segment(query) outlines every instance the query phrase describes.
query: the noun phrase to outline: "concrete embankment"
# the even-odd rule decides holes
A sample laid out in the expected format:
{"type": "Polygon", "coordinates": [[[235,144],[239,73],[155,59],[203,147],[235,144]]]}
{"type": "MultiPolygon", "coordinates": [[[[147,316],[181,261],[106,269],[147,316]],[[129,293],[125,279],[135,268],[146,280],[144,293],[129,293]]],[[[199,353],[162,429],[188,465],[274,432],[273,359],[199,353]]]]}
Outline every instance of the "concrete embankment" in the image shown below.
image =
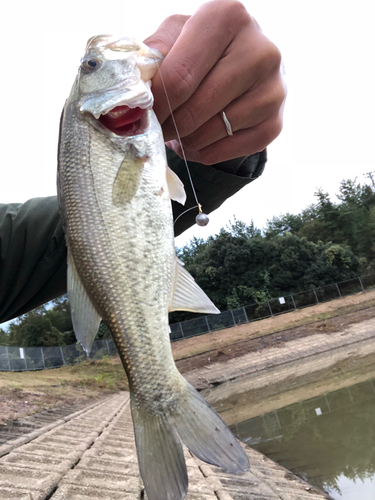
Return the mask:
{"type": "MultiPolygon", "coordinates": [[[[138,469],[130,411],[128,393],[122,393],[59,420],[52,424],[0,446],[0,499],[5,500],[120,500],[145,498],[138,469]]],[[[320,500],[328,497],[261,454],[244,445],[251,464],[251,470],[239,476],[229,475],[217,468],[203,463],[190,454],[188,450],[184,449],[189,476],[189,492],[187,500],[320,500]]]]}
{"type": "Polygon", "coordinates": [[[190,383],[200,390],[205,397],[220,413],[226,422],[231,425],[304,399],[310,398],[361,382],[375,377],[375,319],[370,319],[359,323],[351,325],[341,331],[325,334],[316,334],[285,342],[281,345],[267,348],[228,360],[224,363],[209,363],[204,367],[183,374],[190,383]]]}

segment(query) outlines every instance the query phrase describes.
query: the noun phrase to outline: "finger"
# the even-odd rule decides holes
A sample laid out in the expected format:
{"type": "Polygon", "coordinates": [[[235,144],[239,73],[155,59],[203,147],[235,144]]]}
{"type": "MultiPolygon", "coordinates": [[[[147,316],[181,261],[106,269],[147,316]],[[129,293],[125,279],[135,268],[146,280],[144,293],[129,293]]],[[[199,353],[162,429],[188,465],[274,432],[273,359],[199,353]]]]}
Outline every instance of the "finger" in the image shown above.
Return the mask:
{"type": "Polygon", "coordinates": [[[180,137],[185,137],[197,130],[206,122],[226,107],[231,102],[243,94],[252,86],[254,75],[247,69],[247,65],[238,65],[238,59],[234,60],[230,58],[224,58],[219,61],[190,98],[173,112],[174,122],[171,116],[163,123],[163,131],[165,139],[169,140],[176,137],[175,123],[176,123],[180,137]]]}
{"type": "Polygon", "coordinates": [[[224,122],[222,114],[222,109],[224,109],[232,129],[233,133],[245,129],[252,128],[267,120],[273,116],[277,115],[286,97],[286,90],[283,82],[280,76],[276,76],[269,80],[252,91],[248,91],[219,111],[209,120],[192,133],[182,138],[183,147],[192,151],[198,151],[221,139],[225,138],[228,134],[224,122]]]}
{"type": "MultiPolygon", "coordinates": [[[[246,28],[237,35],[225,52],[224,57],[220,60],[206,77],[193,95],[183,104],[174,111],[174,121],[176,122],[180,137],[186,137],[198,130],[204,123],[227,107],[229,103],[236,100],[240,96],[249,91],[256,92],[258,87],[270,80],[274,83],[275,77],[271,75],[275,73],[277,78],[280,70],[281,55],[277,48],[262,34],[255,21],[248,24],[246,28]],[[249,55],[248,49],[249,43],[254,48],[249,55]]],[[[177,137],[173,120],[170,116],[163,124],[163,131],[166,141],[177,137]]],[[[238,129],[256,125],[260,121],[250,123],[239,123],[238,129]]],[[[267,93],[272,94],[272,89],[268,84],[267,93]]],[[[255,103],[259,104],[259,97],[255,95],[255,103]]],[[[242,115],[247,111],[246,107],[241,110],[242,115]]],[[[218,139],[213,136],[212,142],[218,139]]],[[[250,105],[250,111],[254,107],[250,105]]],[[[267,116],[262,116],[262,120],[267,116]]]]}
{"type": "Polygon", "coordinates": [[[163,22],[153,34],[144,40],[145,44],[150,47],[158,50],[163,56],[167,55],[179,36],[184,25],[190,16],[182,15],[173,15],[166,18],[163,22]]]}
{"type": "Polygon", "coordinates": [[[154,110],[160,122],[164,122],[170,113],[165,92],[166,90],[173,111],[188,100],[208,73],[221,57],[235,35],[243,21],[238,19],[238,5],[242,6],[237,2],[227,0],[225,1],[210,2],[201,6],[186,22],[183,27],[180,35],[162,63],[161,71],[156,74],[153,80],[153,91],[155,99],[154,110]],[[165,91],[161,79],[160,72],[165,86],[165,91]]]}
{"type": "MultiPolygon", "coordinates": [[[[184,149],[187,160],[201,163],[207,165],[213,165],[220,162],[243,156],[248,156],[264,150],[280,133],[282,128],[282,106],[278,114],[272,117],[253,128],[239,131],[232,136],[228,136],[199,151],[192,151],[184,149]]],[[[183,156],[180,144],[176,141],[170,141],[166,144],[172,149],[181,157],[183,156]]]]}

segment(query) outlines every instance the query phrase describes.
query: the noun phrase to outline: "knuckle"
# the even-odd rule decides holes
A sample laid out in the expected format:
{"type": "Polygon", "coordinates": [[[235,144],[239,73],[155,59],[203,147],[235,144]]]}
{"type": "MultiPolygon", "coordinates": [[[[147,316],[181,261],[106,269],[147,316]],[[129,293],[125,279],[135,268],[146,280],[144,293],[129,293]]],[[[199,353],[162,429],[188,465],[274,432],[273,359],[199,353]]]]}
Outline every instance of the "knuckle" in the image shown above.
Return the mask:
{"type": "Polygon", "coordinates": [[[187,149],[191,151],[197,151],[201,148],[203,143],[202,140],[202,135],[192,134],[187,136],[182,139],[183,146],[187,149]]]}
{"type": "Polygon", "coordinates": [[[184,24],[189,17],[190,16],[179,14],[174,14],[172,15],[167,17],[164,22],[180,24],[184,24]]]}
{"type": "Polygon", "coordinates": [[[242,3],[236,0],[232,0],[229,7],[229,11],[232,17],[237,23],[241,25],[245,24],[249,24],[249,22],[252,22],[252,18],[242,3]]]}
{"type": "Polygon", "coordinates": [[[178,60],[180,61],[174,61],[173,68],[169,76],[172,92],[177,99],[184,101],[192,94],[195,89],[195,64],[190,61],[178,60]]]}
{"type": "Polygon", "coordinates": [[[276,117],[274,121],[273,130],[272,129],[273,140],[277,138],[281,132],[283,127],[283,118],[281,113],[279,113],[276,117]]]}
{"type": "Polygon", "coordinates": [[[268,58],[271,66],[275,68],[280,68],[280,67],[282,63],[282,56],[280,51],[276,45],[272,42],[270,40],[269,45],[269,54],[268,58]]]}
{"type": "Polygon", "coordinates": [[[220,162],[221,160],[220,154],[217,153],[216,150],[210,147],[206,149],[199,152],[199,162],[205,165],[213,165],[220,162]]]}
{"type": "Polygon", "coordinates": [[[268,39],[266,41],[263,45],[263,49],[259,55],[259,64],[269,73],[275,72],[279,73],[282,65],[282,56],[280,51],[276,45],[268,39]]]}
{"type": "Polygon", "coordinates": [[[280,85],[278,89],[275,93],[275,105],[279,110],[281,106],[282,106],[286,99],[287,95],[287,91],[286,86],[282,85],[280,85]]]}
{"type": "Polygon", "coordinates": [[[189,107],[185,106],[181,106],[174,114],[178,130],[181,137],[184,137],[193,132],[196,128],[195,124],[197,120],[194,114],[189,107]]]}
{"type": "Polygon", "coordinates": [[[212,6],[212,1],[206,4],[207,8],[215,8],[214,13],[219,24],[225,26],[225,30],[231,30],[236,31],[244,25],[248,24],[252,19],[250,15],[247,11],[245,7],[240,1],[236,0],[217,0],[212,6]]]}
{"type": "Polygon", "coordinates": [[[222,11],[225,16],[228,16],[228,13],[232,18],[236,19],[240,19],[242,17],[246,18],[247,20],[251,18],[245,7],[240,1],[236,0],[221,0],[222,7],[222,11]]]}
{"type": "Polygon", "coordinates": [[[286,99],[286,87],[280,82],[273,85],[272,92],[269,97],[268,103],[264,106],[268,111],[270,115],[272,115],[279,112],[279,111],[286,99]]]}
{"type": "Polygon", "coordinates": [[[261,151],[275,140],[281,132],[283,127],[283,123],[282,114],[278,112],[278,114],[265,122],[263,122],[258,138],[259,151],[261,151]]]}

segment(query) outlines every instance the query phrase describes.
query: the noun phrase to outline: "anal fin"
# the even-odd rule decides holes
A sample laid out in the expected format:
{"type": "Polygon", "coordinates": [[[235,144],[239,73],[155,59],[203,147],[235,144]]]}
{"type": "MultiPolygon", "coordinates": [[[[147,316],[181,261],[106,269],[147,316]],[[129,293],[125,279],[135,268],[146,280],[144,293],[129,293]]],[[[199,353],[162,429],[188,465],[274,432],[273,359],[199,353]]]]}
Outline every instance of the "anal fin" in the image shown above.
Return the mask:
{"type": "Polygon", "coordinates": [[[176,258],[176,269],[174,291],[172,302],[169,307],[169,312],[180,310],[203,313],[214,314],[219,314],[220,312],[213,303],[195,281],[188,271],[184,267],[180,260],[176,258]]]}

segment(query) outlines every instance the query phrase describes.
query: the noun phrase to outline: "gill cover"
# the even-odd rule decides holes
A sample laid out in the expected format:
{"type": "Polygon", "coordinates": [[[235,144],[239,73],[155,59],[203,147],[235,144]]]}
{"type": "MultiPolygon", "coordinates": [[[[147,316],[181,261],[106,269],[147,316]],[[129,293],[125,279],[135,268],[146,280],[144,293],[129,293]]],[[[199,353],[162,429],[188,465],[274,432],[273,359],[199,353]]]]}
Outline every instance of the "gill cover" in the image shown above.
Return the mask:
{"type": "Polygon", "coordinates": [[[157,49],[152,49],[130,37],[118,37],[107,35],[101,35],[90,38],[87,44],[85,54],[81,61],[79,76],[79,108],[82,113],[89,112],[97,119],[103,114],[107,113],[117,106],[126,105],[131,108],[151,109],[153,104],[153,97],[150,89],[152,78],[155,74],[163,57],[157,49]]]}

